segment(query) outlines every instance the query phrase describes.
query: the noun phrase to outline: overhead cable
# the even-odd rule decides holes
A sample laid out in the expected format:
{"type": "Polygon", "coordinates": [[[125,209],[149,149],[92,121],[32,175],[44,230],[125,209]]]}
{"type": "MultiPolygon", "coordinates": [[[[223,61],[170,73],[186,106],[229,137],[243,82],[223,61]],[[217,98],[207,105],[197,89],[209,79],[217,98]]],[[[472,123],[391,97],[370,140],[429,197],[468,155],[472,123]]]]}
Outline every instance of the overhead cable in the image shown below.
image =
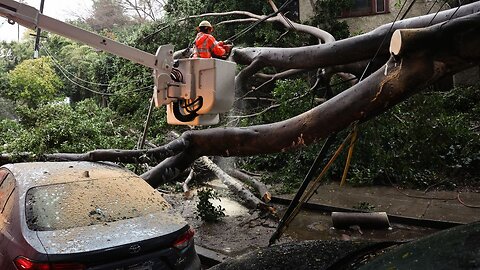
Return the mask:
{"type": "MultiPolygon", "coordinates": [[[[128,91],[119,91],[114,93],[102,92],[92,89],[81,84],[77,82],[70,77],[71,76],[80,81],[95,84],[95,83],[84,80],[80,78],[79,78],[71,73],[56,60],[44,46],[41,46],[41,48],[48,56],[52,58],[52,61],[54,64],[65,78],[70,82],[75,85],[85,90],[93,93],[96,94],[104,96],[112,96],[116,94],[120,94],[128,92],[138,92],[148,88],[151,89],[155,85],[151,85],[143,87],[128,91]]],[[[125,82],[127,83],[115,84],[114,86],[122,85],[126,85],[128,83],[132,83],[130,82],[125,82]]],[[[111,86],[113,85],[105,84],[97,84],[95,85],[102,86],[111,86]]]]}
{"type": "Polygon", "coordinates": [[[40,45],[42,49],[46,52],[47,55],[51,57],[53,61],[56,61],[59,66],[62,66],[63,70],[72,77],[77,80],[86,83],[98,86],[105,86],[110,87],[121,86],[129,84],[133,82],[141,81],[142,82],[148,78],[143,78],[130,81],[121,83],[109,84],[100,83],[94,82],[89,81],[78,77],[74,74],[70,72],[67,68],[63,67],[58,60],[54,57],[52,53],[50,53],[48,49],[44,46],[40,45]]]}

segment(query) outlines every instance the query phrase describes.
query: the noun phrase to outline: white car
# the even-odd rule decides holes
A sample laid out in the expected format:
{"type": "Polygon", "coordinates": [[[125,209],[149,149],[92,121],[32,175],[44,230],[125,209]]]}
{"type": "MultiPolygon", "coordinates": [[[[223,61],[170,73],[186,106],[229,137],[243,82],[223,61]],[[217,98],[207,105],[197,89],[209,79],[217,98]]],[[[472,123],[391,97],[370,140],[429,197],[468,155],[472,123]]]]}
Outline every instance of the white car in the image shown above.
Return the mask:
{"type": "Polygon", "coordinates": [[[121,167],[106,163],[80,162],[35,162],[3,165],[0,170],[0,269],[39,269],[43,270],[66,269],[91,269],[142,270],[165,269],[200,269],[200,262],[193,244],[193,231],[182,217],[172,211],[171,207],[158,192],[135,174],[121,167]]]}

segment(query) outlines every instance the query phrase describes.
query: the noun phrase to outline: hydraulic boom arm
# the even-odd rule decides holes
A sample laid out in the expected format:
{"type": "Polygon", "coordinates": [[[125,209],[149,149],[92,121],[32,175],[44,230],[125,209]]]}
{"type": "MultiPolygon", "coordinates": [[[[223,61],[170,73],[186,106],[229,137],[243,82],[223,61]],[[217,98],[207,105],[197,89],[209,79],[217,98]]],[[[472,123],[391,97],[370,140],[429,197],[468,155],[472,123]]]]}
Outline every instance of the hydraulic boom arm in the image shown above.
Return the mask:
{"type": "Polygon", "coordinates": [[[6,17],[11,24],[16,23],[31,29],[40,28],[51,32],[86,44],[100,50],[108,52],[153,69],[153,73],[155,85],[154,90],[154,97],[156,106],[167,105],[167,123],[172,124],[195,125],[208,125],[217,124],[219,120],[218,114],[228,111],[233,104],[233,83],[235,74],[235,63],[214,59],[186,59],[180,60],[174,64],[172,45],[164,45],[159,47],[155,55],[140,50],[63,22],[42,14],[36,8],[11,0],[0,0],[0,16],[6,17]]]}
{"type": "Polygon", "coordinates": [[[0,0],[0,15],[6,17],[9,21],[10,24],[15,22],[25,27],[32,29],[41,28],[62,36],[84,43],[97,49],[109,52],[132,61],[154,69],[156,68],[156,58],[154,55],[104,37],[44,15],[42,14],[36,9],[30,6],[11,0],[0,0]]]}

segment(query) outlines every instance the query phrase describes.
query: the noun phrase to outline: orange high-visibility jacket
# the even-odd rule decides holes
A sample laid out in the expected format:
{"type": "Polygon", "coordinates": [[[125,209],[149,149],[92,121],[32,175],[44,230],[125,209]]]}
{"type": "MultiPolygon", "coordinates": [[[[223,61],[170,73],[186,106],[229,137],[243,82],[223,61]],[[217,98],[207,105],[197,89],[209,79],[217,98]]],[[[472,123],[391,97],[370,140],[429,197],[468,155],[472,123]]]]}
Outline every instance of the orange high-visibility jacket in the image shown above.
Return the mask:
{"type": "Polygon", "coordinates": [[[221,43],[217,42],[213,36],[212,35],[201,32],[199,32],[196,37],[195,41],[194,42],[194,53],[193,57],[196,58],[210,58],[212,57],[212,53],[218,56],[222,56],[226,53],[225,49],[221,46],[221,43]]]}

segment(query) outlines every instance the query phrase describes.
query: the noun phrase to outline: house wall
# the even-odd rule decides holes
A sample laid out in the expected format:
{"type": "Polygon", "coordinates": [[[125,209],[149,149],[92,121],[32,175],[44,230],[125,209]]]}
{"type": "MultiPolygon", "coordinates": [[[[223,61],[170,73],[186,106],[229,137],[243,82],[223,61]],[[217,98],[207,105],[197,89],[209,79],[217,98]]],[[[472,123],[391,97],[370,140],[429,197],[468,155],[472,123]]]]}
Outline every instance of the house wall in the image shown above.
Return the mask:
{"type": "MultiPolygon", "coordinates": [[[[366,33],[384,24],[393,22],[405,0],[389,0],[389,13],[359,17],[355,17],[340,19],[348,23],[351,36],[366,33]]],[[[443,80],[436,85],[436,88],[441,89],[448,89],[454,86],[474,85],[480,83],[480,67],[477,66],[456,74],[452,77],[447,78],[443,80]]],[[[434,13],[440,10],[445,10],[451,8],[446,3],[442,8],[443,1],[427,0],[417,0],[412,8],[407,15],[406,18],[414,17],[424,15],[430,11],[430,13],[434,13]]],[[[313,10],[314,3],[318,0],[299,0],[299,17],[302,23],[304,22],[314,15],[313,10]]],[[[409,1],[400,15],[401,17],[410,3],[409,1]]]]}
{"type": "MultiPolygon", "coordinates": [[[[342,19],[348,23],[351,35],[356,35],[368,32],[376,28],[381,25],[392,22],[398,13],[403,2],[403,0],[398,4],[399,0],[390,0],[389,5],[390,13],[359,17],[354,17],[342,19]]],[[[407,15],[406,18],[419,16],[427,14],[433,4],[434,6],[430,12],[437,12],[441,7],[443,1],[425,0],[417,0],[412,8],[407,15]]],[[[313,16],[313,6],[316,0],[300,0],[299,3],[300,20],[303,22],[313,16]]],[[[442,10],[450,8],[447,4],[443,6],[442,10]]],[[[409,2],[403,10],[401,16],[403,14],[410,2],[409,2]]]]}

